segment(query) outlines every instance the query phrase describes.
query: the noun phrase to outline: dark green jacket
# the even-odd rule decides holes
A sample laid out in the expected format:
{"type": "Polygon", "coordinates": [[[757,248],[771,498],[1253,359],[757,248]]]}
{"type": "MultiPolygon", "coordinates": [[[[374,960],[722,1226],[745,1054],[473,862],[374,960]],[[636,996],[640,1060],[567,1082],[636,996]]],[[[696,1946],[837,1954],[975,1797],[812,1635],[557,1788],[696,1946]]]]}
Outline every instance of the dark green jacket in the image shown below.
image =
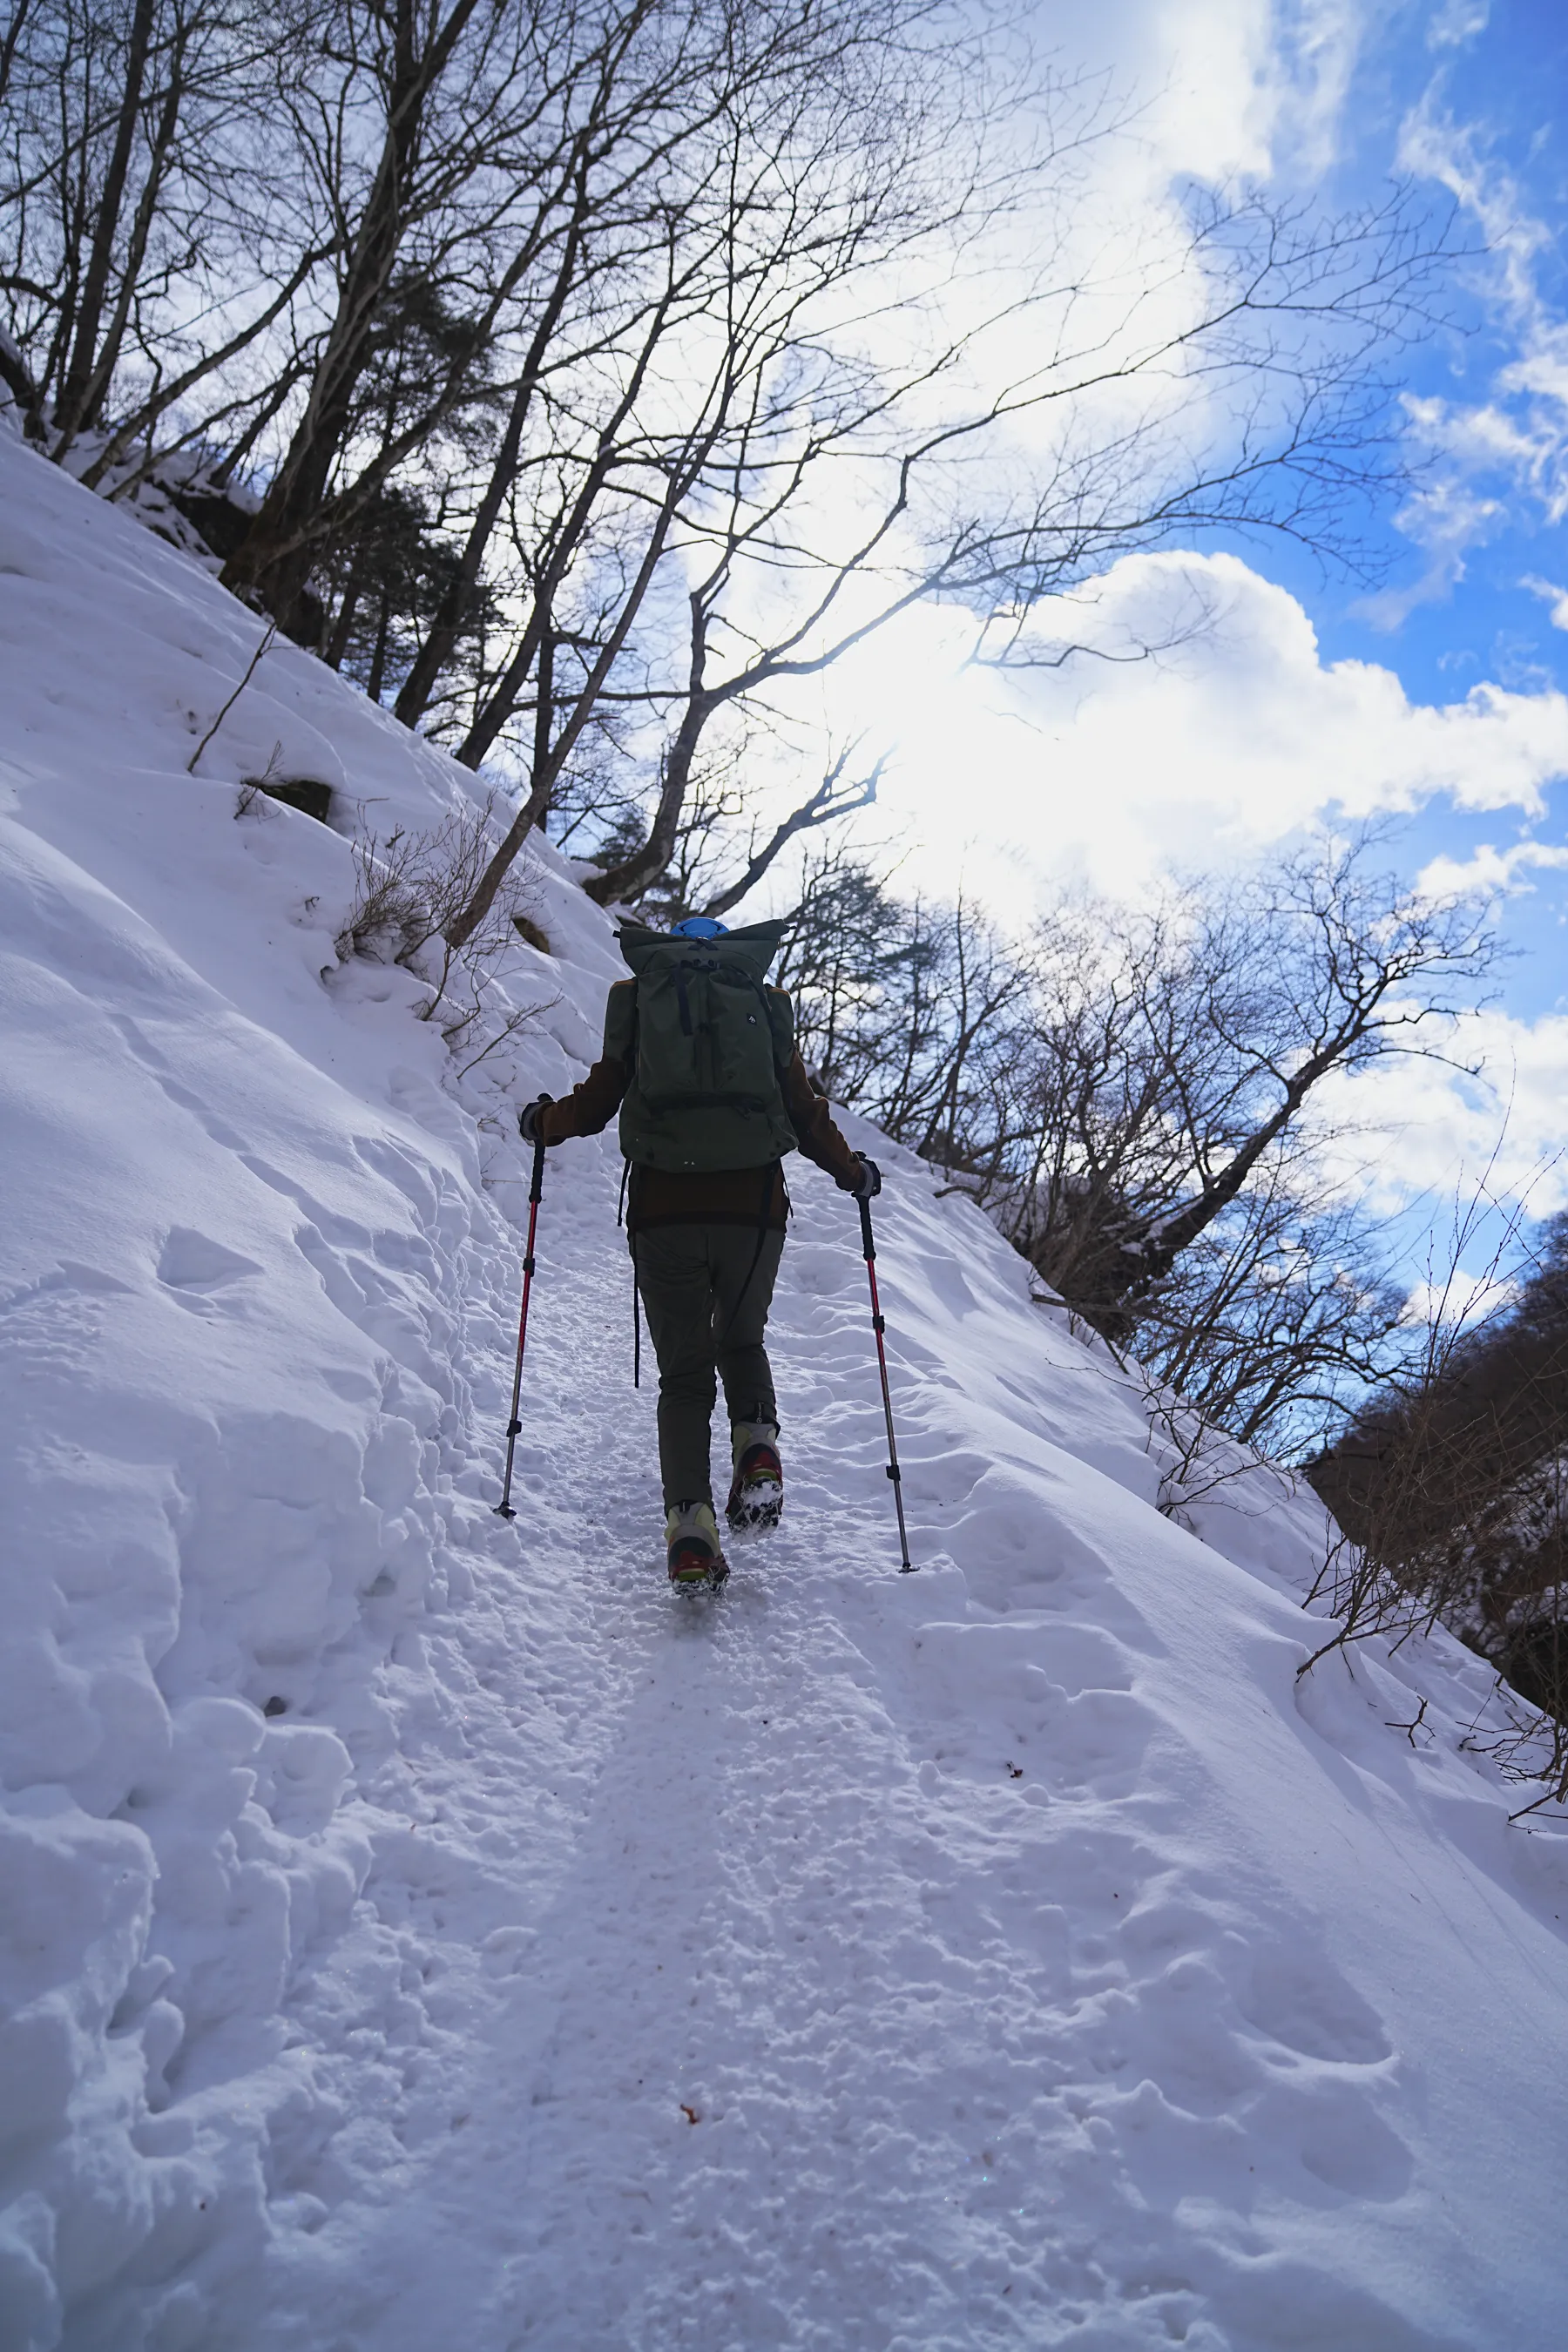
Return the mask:
{"type": "MultiPolygon", "coordinates": [[[[634,1231],[664,1224],[697,1223],[766,1224],[782,1230],[789,1209],[781,1166],[772,1162],[766,1169],[750,1168],[688,1175],[634,1166],[628,1188],[628,1227],[634,1231]]],[[[606,1005],[604,1049],[585,1078],[566,1097],[548,1107],[540,1126],[547,1143],[601,1132],[618,1112],[629,1081],[629,1059],[635,1034],[636,982],[629,980],[612,984],[606,1005]]],[[[827,1099],[812,1083],[797,1049],[779,1076],[784,1102],[799,1150],[847,1192],[855,1190],[861,1162],[832,1119],[827,1099]]],[[[785,992],[770,989],[767,992],[789,1004],[785,992]]]]}

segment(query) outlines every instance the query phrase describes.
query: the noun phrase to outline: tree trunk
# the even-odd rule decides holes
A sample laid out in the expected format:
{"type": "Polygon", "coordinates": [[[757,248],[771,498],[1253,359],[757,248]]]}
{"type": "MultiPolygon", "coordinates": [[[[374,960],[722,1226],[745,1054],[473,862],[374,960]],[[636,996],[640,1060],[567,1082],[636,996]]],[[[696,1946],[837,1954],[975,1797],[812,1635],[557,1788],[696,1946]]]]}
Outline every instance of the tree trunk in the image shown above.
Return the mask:
{"type": "Polygon", "coordinates": [[[552,760],[552,741],[554,727],[554,662],[557,641],[546,613],[541,637],[535,688],[535,708],[532,754],[531,764],[531,801],[535,788],[543,782],[547,795],[535,822],[542,829],[549,812],[549,803],[559,771],[559,762],[552,760]]]}
{"type": "Polygon", "coordinates": [[[703,729],[722,698],[703,691],[709,614],[699,593],[690,597],[691,647],[687,703],[674,740],[666,757],[659,799],[647,841],[629,856],[583,884],[587,895],[601,906],[638,897],[665,872],[674,853],[682,810],[703,729]]]}
{"type": "Polygon", "coordinates": [[[323,656],[326,666],[335,671],[340,670],[346,653],[361,594],[360,568],[356,565],[350,574],[331,635],[323,656]]]}
{"type": "Polygon", "coordinates": [[[524,426],[547,352],[574,277],[587,204],[583,173],[580,168],[576,205],[554,287],[531,342],[487,489],[475,516],[456,575],[439,603],[430,628],[395,703],[395,715],[411,729],[417,725],[453,653],[459,632],[468,614],[491,536],[515,478],[524,426]]]}
{"type": "Polygon", "coordinates": [[[0,380],[11,394],[24,415],[24,428],[30,437],[37,437],[40,428],[38,419],[43,395],[6,339],[0,337],[0,380]]]}
{"type": "Polygon", "coordinates": [[[298,616],[313,558],[316,520],[347,429],[374,325],[395,268],[405,229],[407,185],[426,104],[479,0],[458,0],[446,24],[422,56],[416,49],[413,0],[397,0],[396,59],[377,174],[365,205],[339,303],[300,425],[245,540],[225,568],[223,579],[231,588],[252,591],[285,625],[298,616]]]}
{"type": "MultiPolygon", "coordinates": [[[[157,420],[184,399],[194,386],[260,338],[269,329],[327,253],[317,247],[302,257],[273,301],[224,345],[200,355],[186,370],[162,381],[144,401],[124,415],[82,478],[85,488],[97,488],[123,460],[134,444],[144,436],[150,446],[157,420]]],[[[215,486],[223,487],[244,462],[255,442],[294,389],[302,371],[293,364],[284,369],[239,439],[226,451],[210,477],[215,486]]],[[[130,485],[118,485],[113,495],[121,496],[147,475],[155,460],[148,457],[130,485]]]]}
{"type": "Polygon", "coordinates": [[[11,20],[0,43],[0,103],[4,100],[9,84],[16,54],[29,14],[31,0],[17,0],[11,20]]]}
{"type": "Polygon", "coordinates": [[[666,761],[664,777],[653,823],[642,846],[618,864],[584,881],[585,893],[599,905],[636,900],[663,875],[675,852],[680,817],[701,730],[712,705],[689,704],[666,761]]]}
{"type": "Polygon", "coordinates": [[[1342,1034],[1307,1062],[1287,1087],[1281,1107],[1244,1142],[1215,1178],[1180,1211],[1150,1223],[1133,1240],[1121,1244],[1117,1255],[1127,1270],[1121,1286],[1110,1286],[1104,1300],[1080,1308],[1089,1320],[1111,1340],[1130,1337],[1135,1303],[1171,1271],[1181,1254],[1237,1197],[1263,1154],[1294,1118],[1314,1084],[1343,1057],[1363,1033],[1359,1026],[1353,1034],[1342,1034]]]}
{"type": "Polygon", "coordinates": [[[819,786],[781,822],[762,849],[752,855],[738,880],[707,901],[700,911],[714,919],[728,913],[757,885],[790,839],[804,831],[814,829],[875,802],[878,785],[886,764],[886,755],[878,760],[868,777],[843,793],[837,790],[850,754],[847,751],[835,764],[819,786]]]}
{"type": "Polygon", "coordinates": [[[156,0],[135,0],[131,24],[125,81],[109,166],[100,201],[76,315],[74,341],[57,404],[57,459],[65,454],[83,423],[121,211],[140,108],[156,0]]]}
{"type": "MultiPolygon", "coordinates": [[[[502,880],[533,827],[542,820],[556,778],[592,714],[605,680],[620,653],[658,563],[684,482],[679,476],[668,486],[664,505],[618,618],[578,695],[571,717],[549,752],[542,772],[535,772],[528,800],[481,877],[472,898],[444,933],[448,945],[457,950],[464,944],[488,913],[502,880]]],[[[541,644],[548,629],[548,612],[536,607],[541,644]]],[[[468,744],[458,755],[467,759],[468,744]]],[[[478,756],[467,763],[478,767],[478,756]]]]}
{"type": "Polygon", "coordinates": [[[390,587],[382,590],[380,611],[366,690],[370,698],[377,704],[381,702],[389,636],[392,596],[390,587]]]}
{"type": "Polygon", "coordinates": [[[79,429],[96,427],[100,424],[132,310],[139,277],[156,215],[163,170],[174,140],[184,94],[183,43],[174,45],[170,53],[169,83],[150,142],[147,178],[134,214],[121,271],[121,281],[114,309],[80,398],[79,429]]]}

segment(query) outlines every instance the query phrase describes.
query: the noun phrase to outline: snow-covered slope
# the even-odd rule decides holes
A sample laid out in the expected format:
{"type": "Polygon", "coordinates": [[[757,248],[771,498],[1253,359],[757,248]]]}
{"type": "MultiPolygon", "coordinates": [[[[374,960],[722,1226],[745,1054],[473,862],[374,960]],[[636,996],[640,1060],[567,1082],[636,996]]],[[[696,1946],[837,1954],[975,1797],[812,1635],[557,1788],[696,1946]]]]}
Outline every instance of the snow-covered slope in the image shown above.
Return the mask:
{"type": "Polygon", "coordinates": [[[1107,2352],[1490,2352],[1559,2337],[1568,1856],[1557,1832],[1509,1829],[1506,1794],[1460,1744],[1487,1680],[1452,1644],[1296,1671],[1324,1629],[1297,1605],[1323,1542],[1318,1517],[1258,1471],[1185,1532],[1154,1508],[1160,1473],[1139,1401],[1105,1356],[1074,1339],[982,1217],[890,1146],[879,1228],[918,1576],[898,1577],[854,1212],[806,1169],[774,1318],[792,1496],[784,1529],[743,1550],[720,1602],[675,1601],[662,1586],[650,1394],[630,1388],[631,1303],[608,1139],[550,1156],[512,1526],[494,1516],[527,1174],[508,1102],[568,1085],[591,1053],[614,941],[549,852],[532,884],[552,956],[520,947],[509,985],[537,1020],[461,1079],[401,972],[334,956],[353,880],[342,837],[235,788],[272,755],[388,822],[429,823],[469,782],[293,649],[272,648],[199,764],[186,761],[255,650],[258,627],[195,566],[10,442],[0,442],[5,1205],[0,1332],[5,1434],[0,1895],[0,2344],[8,2352],[919,2352],[1065,2344],[1107,2352]]]}

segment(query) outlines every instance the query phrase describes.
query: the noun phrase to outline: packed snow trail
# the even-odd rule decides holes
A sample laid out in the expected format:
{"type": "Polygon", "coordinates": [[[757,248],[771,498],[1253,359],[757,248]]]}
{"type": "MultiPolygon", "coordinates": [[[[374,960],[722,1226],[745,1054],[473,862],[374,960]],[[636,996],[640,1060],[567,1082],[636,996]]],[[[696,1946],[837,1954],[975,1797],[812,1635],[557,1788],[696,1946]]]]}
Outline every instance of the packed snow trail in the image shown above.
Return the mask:
{"type": "MultiPolygon", "coordinates": [[[[976,2344],[1442,2346],[1489,2342],[1485,2305],[1460,2318],[1466,2238],[1421,2190],[1397,2126],[1405,2067],[1391,2028],[1326,1953],[1315,1912],[1245,1849],[1257,1843],[1178,1727],[1135,1687],[1161,1635],[1113,1591],[1098,1542],[1074,1528],[1068,1480],[1043,1544],[1026,1439],[1011,1431],[1016,1470],[973,1445],[975,1412],[929,1373],[910,1432],[911,1491],[973,1566],[895,1578],[852,1223],[826,1182],[810,1210],[848,1230],[808,1245],[778,1327],[795,1475],[785,1530],[737,1551],[731,1591],[714,1604],[675,1600],[658,1588],[656,1492],[647,1469],[626,1499],[606,1496],[598,1465],[628,1440],[622,1265],[563,1276],[541,1248],[537,1532],[520,1534],[526,1577],[580,1577],[576,1686],[563,1730],[594,1759],[554,1866],[526,1864],[526,1912],[486,1939],[498,1982],[451,2134],[371,2224],[356,2200],[321,2231],[297,2316],[277,2280],[264,2343],[316,2344],[326,2307],[350,2344],[633,2345],[946,2347],[976,2344]],[[1384,2299],[1388,2210],[1405,2208],[1426,2272],[1426,2323],[1384,2299]],[[836,1558],[822,1561],[811,1528],[833,1514],[836,1558]]],[[[1300,1645],[1295,1611],[1219,1570],[1242,1592],[1233,1638],[1273,1652],[1278,1706],[1236,1729],[1258,1772],[1300,1773],[1303,1740],[1288,1696],[1300,1645]]],[[[558,1210],[557,1245],[605,1253],[608,1176],[558,1210]]],[[[1397,1877],[1379,1898],[1378,1974],[1397,1966],[1397,1877]]],[[[1090,1472],[1083,1485],[1100,1521],[1147,1510],[1090,1472]]],[[[1226,1626],[1193,1624],[1190,1597],[1176,1605],[1187,1647],[1226,1649],[1226,1626]]],[[[1481,2083],[1423,2085],[1423,2106],[1470,2105],[1481,2083]]],[[[974,1278],[918,1240],[915,1255],[952,1290],[974,1278]]],[[[980,1284],[988,1329],[1019,1299],[980,1284]]],[[[1178,1559],[1191,1542],[1155,1518],[1152,1544],[1178,1559]]],[[[1288,1790],[1261,1789],[1257,1811],[1288,1822],[1288,1790]]],[[[1484,1916],[1492,1892],[1478,1875],[1465,1889],[1484,1916]]],[[[555,1156],[553,1203],[574,1182],[555,1156]]],[[[1481,1980],[1448,1992],[1487,2003],[1481,1980]]]]}
{"type": "Polygon", "coordinates": [[[1297,1671],[1325,1629],[1300,1605],[1324,1540],[1320,1514],[1255,1467],[1176,1525],[1158,1509],[1163,1464],[1136,1384],[1030,1296],[1027,1268],[927,1167],[883,1142],[878,1252],[917,1575],[900,1577],[857,1213],[814,1170],[791,1169],[797,1210],[773,1319],[790,1496],[777,1534],[738,1545],[726,1593],[692,1601],[664,1587],[650,1391],[630,1390],[631,1294],[608,1139],[549,1155],[511,1526],[496,1517],[529,1172],[513,1107],[582,1070],[617,961],[606,925],[549,851],[533,877],[549,956],[523,948],[507,986],[536,1013],[521,1038],[465,1074],[416,1013],[409,976],[335,952],[353,877],[338,834],[235,791],[271,753],[389,822],[430,823],[472,783],[296,651],[274,648],[194,778],[187,759],[253,651],[258,625],[194,566],[0,435],[0,625],[13,681],[0,740],[7,1221],[0,1306],[7,1640],[1,1656],[0,2345],[8,2352],[955,2352],[1070,2345],[1104,2352],[1488,2352],[1554,2340],[1563,2283],[1556,2203],[1568,2136],[1553,2068],[1568,1994],[1563,1832],[1508,1828],[1510,1792],[1465,1742],[1489,1679],[1447,1641],[1297,1671]]]}

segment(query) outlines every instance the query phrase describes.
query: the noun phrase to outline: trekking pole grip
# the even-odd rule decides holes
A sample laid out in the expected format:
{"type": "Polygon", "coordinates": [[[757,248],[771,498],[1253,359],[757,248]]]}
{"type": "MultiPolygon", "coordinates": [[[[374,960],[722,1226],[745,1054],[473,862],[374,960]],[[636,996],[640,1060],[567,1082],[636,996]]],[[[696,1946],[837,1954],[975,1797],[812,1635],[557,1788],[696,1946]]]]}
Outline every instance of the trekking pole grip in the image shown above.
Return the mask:
{"type": "Polygon", "coordinates": [[[858,1203],[864,1256],[868,1263],[874,1261],[876,1254],[872,1228],[869,1199],[861,1198],[858,1203]]]}

